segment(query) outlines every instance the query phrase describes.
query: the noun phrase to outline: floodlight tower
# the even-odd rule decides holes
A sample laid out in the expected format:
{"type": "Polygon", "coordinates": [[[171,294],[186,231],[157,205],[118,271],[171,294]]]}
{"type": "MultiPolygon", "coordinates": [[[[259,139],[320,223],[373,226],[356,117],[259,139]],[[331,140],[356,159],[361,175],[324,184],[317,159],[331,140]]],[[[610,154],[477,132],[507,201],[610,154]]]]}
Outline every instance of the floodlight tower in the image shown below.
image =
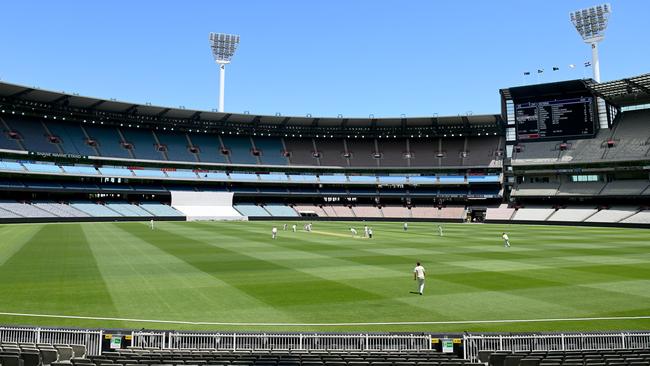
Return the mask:
{"type": "Polygon", "coordinates": [[[600,73],[598,51],[598,43],[604,39],[604,32],[607,27],[608,20],[611,13],[611,4],[602,4],[570,13],[571,20],[576,29],[586,43],[590,44],[592,49],[592,59],[593,77],[596,82],[600,82],[600,73]]]}
{"type": "Polygon", "coordinates": [[[234,35],[219,33],[210,33],[209,38],[210,44],[214,58],[220,69],[220,87],[218,111],[220,112],[224,112],[224,101],[225,79],[225,65],[230,63],[233,56],[239,43],[240,38],[239,35],[234,35]]]}

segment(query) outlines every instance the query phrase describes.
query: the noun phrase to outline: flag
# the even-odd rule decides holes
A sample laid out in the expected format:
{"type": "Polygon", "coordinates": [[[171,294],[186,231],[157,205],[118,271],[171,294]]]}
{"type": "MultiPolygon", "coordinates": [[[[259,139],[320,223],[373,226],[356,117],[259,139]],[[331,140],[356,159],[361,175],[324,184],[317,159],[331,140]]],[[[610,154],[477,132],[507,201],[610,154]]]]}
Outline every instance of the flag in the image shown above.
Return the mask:
{"type": "Polygon", "coordinates": [[[559,67],[553,67],[552,70],[554,71],[558,71],[559,69],[559,67]]]}
{"type": "Polygon", "coordinates": [[[527,72],[527,71],[522,74],[526,75],[530,75],[530,72],[527,72]]]}
{"type": "Polygon", "coordinates": [[[591,66],[591,62],[585,62],[584,65],[586,67],[590,67],[591,66]]]}
{"type": "Polygon", "coordinates": [[[575,64],[570,64],[569,67],[570,68],[572,69],[575,68],[575,64]]]}
{"type": "Polygon", "coordinates": [[[538,69],[537,72],[539,74],[544,72],[544,70],[542,69],[538,69]]]}

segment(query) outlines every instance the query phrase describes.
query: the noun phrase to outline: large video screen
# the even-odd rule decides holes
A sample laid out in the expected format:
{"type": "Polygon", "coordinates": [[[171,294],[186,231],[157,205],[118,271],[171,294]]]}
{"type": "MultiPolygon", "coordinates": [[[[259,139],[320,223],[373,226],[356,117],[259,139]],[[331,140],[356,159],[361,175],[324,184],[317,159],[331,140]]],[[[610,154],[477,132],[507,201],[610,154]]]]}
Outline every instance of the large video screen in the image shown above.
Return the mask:
{"type": "Polygon", "coordinates": [[[552,140],[558,140],[570,138],[584,138],[593,137],[597,131],[595,98],[580,80],[566,81],[509,88],[514,106],[514,117],[517,137],[517,141],[552,140]]]}
{"type": "Polygon", "coordinates": [[[543,139],[589,135],[593,135],[595,132],[593,97],[577,97],[576,98],[539,101],[534,101],[517,104],[515,104],[515,116],[518,139],[520,140],[543,139]]]}

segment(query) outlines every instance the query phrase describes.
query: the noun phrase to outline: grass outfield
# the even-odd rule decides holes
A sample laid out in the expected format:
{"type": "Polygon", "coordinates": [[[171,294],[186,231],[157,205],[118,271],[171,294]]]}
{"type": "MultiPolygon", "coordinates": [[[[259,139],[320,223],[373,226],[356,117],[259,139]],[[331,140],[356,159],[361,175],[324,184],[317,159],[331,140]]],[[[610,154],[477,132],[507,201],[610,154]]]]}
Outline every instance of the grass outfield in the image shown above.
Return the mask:
{"type": "MultiPolygon", "coordinates": [[[[442,322],[449,321],[650,316],[650,230],[634,229],[543,226],[444,224],[444,237],[437,237],[437,223],[411,223],[406,234],[399,223],[372,223],[375,239],[352,238],[348,230],[352,224],[362,233],[362,223],[314,222],[314,233],[295,233],[280,231],[278,240],[270,240],[271,222],[194,223],[161,221],[152,232],[147,223],[35,224],[0,225],[0,312],[202,322],[303,323],[442,322]],[[416,289],[411,272],[417,259],[426,267],[428,276],[424,297],[409,293],[416,289]],[[500,234],[507,229],[513,247],[503,248],[500,234]]],[[[0,314],[0,324],[47,325],[87,327],[117,327],[173,329],[347,331],[529,331],[650,329],[650,319],[491,323],[328,326],[287,326],[145,323],[130,321],[28,317],[0,314]]]]}

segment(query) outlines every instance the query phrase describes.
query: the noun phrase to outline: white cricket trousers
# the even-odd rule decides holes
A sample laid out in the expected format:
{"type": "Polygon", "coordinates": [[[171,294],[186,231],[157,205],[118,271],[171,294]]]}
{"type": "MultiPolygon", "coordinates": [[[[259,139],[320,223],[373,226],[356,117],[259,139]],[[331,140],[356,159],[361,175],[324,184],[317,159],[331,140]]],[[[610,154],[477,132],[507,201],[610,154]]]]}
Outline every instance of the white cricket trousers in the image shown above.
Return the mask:
{"type": "Polygon", "coordinates": [[[417,279],[418,285],[418,291],[421,295],[422,294],[424,289],[425,283],[425,279],[423,278],[419,278],[417,279]]]}

